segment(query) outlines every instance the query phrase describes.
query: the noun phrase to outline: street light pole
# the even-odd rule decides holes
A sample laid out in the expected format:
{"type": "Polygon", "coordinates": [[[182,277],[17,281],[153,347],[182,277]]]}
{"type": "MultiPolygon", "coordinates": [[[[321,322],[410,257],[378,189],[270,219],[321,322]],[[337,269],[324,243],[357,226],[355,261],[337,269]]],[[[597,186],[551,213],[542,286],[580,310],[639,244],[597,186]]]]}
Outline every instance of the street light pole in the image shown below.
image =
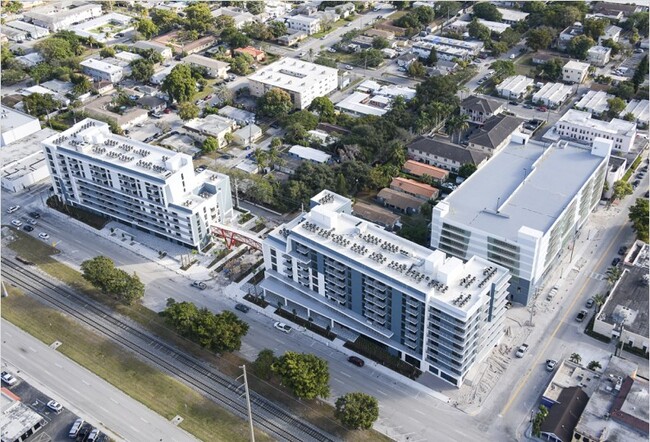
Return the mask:
{"type": "Polygon", "coordinates": [[[251,406],[249,389],[247,381],[246,366],[242,364],[241,368],[243,369],[243,377],[244,381],[245,393],[246,398],[250,433],[250,438],[251,442],[255,442],[255,438],[251,406]]]}

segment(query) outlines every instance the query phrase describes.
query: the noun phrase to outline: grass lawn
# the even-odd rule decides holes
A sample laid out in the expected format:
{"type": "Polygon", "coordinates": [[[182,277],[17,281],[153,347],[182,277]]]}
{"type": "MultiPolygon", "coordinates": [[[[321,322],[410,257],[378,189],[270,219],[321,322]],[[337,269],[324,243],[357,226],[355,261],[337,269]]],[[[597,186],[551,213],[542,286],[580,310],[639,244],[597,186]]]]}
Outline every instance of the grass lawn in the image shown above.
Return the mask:
{"type": "Polygon", "coordinates": [[[351,23],[350,22],[344,19],[340,19],[332,25],[332,27],[328,30],[313,34],[311,36],[312,39],[319,39],[324,36],[326,36],[337,29],[349,23],[351,23]]]}
{"type": "MultiPolygon", "coordinates": [[[[49,345],[56,339],[64,343],[57,350],[96,374],[169,420],[179,414],[184,420],[179,426],[202,440],[243,441],[248,440],[248,426],[245,421],[233,415],[178,381],[143,362],[110,341],[92,332],[55,310],[23,294],[19,290],[11,288],[9,297],[3,299],[2,317],[49,345]]],[[[256,440],[268,441],[273,440],[262,432],[257,432],[256,440]]]]}
{"type": "MultiPolygon", "coordinates": [[[[241,376],[240,366],[251,362],[236,354],[228,353],[218,356],[204,349],[179,335],[165,323],[164,319],[155,312],[141,305],[126,306],[119,304],[109,297],[95,289],[85,280],[79,272],[56,260],[52,256],[59,253],[55,248],[20,231],[10,228],[17,239],[7,246],[15,251],[23,258],[36,264],[42,270],[88,296],[114,309],[119,313],[137,322],[163,340],[218,368],[221,372],[231,377],[241,376]]],[[[334,407],[319,400],[307,401],[309,400],[297,401],[280,383],[278,378],[268,383],[249,374],[250,388],[268,399],[283,405],[299,416],[328,432],[349,441],[358,442],[390,441],[391,439],[373,430],[365,431],[350,431],[341,426],[334,418],[334,407]]],[[[11,304],[4,302],[3,317],[11,304]]],[[[36,336],[49,344],[55,339],[67,342],[59,337],[48,341],[36,336]]],[[[195,435],[200,436],[188,428],[184,427],[195,435]]],[[[96,373],[103,377],[102,373],[96,373]]],[[[21,324],[15,323],[22,328],[21,324]]],[[[87,366],[91,370],[95,370],[87,366]]]]}

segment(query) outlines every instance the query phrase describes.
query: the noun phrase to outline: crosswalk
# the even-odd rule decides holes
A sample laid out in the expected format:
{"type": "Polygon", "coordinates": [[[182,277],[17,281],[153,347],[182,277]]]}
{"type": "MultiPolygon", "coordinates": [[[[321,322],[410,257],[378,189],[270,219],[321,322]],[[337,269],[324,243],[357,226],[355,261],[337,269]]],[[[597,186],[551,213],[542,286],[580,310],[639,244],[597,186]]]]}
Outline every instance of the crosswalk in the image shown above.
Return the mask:
{"type": "Polygon", "coordinates": [[[607,279],[607,275],[606,275],[599,273],[593,272],[590,274],[590,278],[595,279],[601,281],[607,279]]]}

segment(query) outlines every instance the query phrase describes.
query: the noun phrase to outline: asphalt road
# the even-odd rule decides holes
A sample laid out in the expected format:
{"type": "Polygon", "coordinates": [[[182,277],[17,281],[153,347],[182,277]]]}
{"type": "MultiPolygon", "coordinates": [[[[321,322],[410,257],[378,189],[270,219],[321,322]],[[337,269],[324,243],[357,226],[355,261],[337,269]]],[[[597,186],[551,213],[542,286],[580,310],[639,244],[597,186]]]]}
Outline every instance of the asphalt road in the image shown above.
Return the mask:
{"type": "Polygon", "coordinates": [[[94,426],[119,440],[132,441],[175,441],[182,442],[196,439],[164,418],[122,392],[118,389],[50,347],[6,321],[2,319],[2,353],[3,369],[7,368],[20,377],[50,396],[94,426]]]}

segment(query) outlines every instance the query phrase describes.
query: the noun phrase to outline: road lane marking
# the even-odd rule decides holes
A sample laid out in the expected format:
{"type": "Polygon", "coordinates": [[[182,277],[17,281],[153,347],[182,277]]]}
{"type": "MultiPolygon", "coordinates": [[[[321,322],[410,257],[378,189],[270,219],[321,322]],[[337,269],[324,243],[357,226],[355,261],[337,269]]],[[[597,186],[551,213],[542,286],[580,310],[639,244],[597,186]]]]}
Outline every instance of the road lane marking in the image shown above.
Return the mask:
{"type": "Polygon", "coordinates": [[[147,424],[151,423],[145,419],[141,417],[140,416],[140,420],[141,420],[147,424]]]}
{"type": "Polygon", "coordinates": [[[345,384],[344,382],[337,378],[333,378],[335,377],[331,378],[335,381],[336,381],[340,383],[345,384]]]}
{"type": "Polygon", "coordinates": [[[389,395],[381,390],[377,389],[376,391],[381,394],[385,396],[387,396],[389,395]]]}
{"type": "Polygon", "coordinates": [[[415,412],[424,416],[427,416],[427,414],[417,409],[414,409],[415,412]]]}
{"type": "MultiPolygon", "coordinates": [[[[567,309],[543,347],[533,362],[532,367],[536,367],[540,361],[561,327],[566,320],[569,314],[573,314],[573,309],[578,300],[580,299],[587,286],[590,282],[590,278],[585,278],[583,285],[574,297],[573,301],[567,309]]],[[[505,415],[521,392],[521,391],[528,381],[534,370],[531,367],[522,380],[515,389],[512,395],[502,410],[500,415],[505,415]]],[[[620,227],[616,233],[612,238],[610,244],[595,265],[594,268],[600,268],[604,260],[610,256],[611,249],[613,248],[616,239],[627,225],[626,221],[620,227]]]]}
{"type": "Polygon", "coordinates": [[[345,372],[341,371],[339,373],[349,378],[351,378],[353,377],[345,372]]]}
{"type": "Polygon", "coordinates": [[[54,365],[59,368],[63,368],[63,366],[57,363],[54,364],[54,365]]]}
{"type": "Polygon", "coordinates": [[[82,382],[88,386],[92,385],[91,384],[85,380],[82,380],[82,382]]]}
{"type": "Polygon", "coordinates": [[[112,397],[110,398],[112,402],[113,401],[115,404],[119,404],[119,402],[113,398],[112,397]]]}

